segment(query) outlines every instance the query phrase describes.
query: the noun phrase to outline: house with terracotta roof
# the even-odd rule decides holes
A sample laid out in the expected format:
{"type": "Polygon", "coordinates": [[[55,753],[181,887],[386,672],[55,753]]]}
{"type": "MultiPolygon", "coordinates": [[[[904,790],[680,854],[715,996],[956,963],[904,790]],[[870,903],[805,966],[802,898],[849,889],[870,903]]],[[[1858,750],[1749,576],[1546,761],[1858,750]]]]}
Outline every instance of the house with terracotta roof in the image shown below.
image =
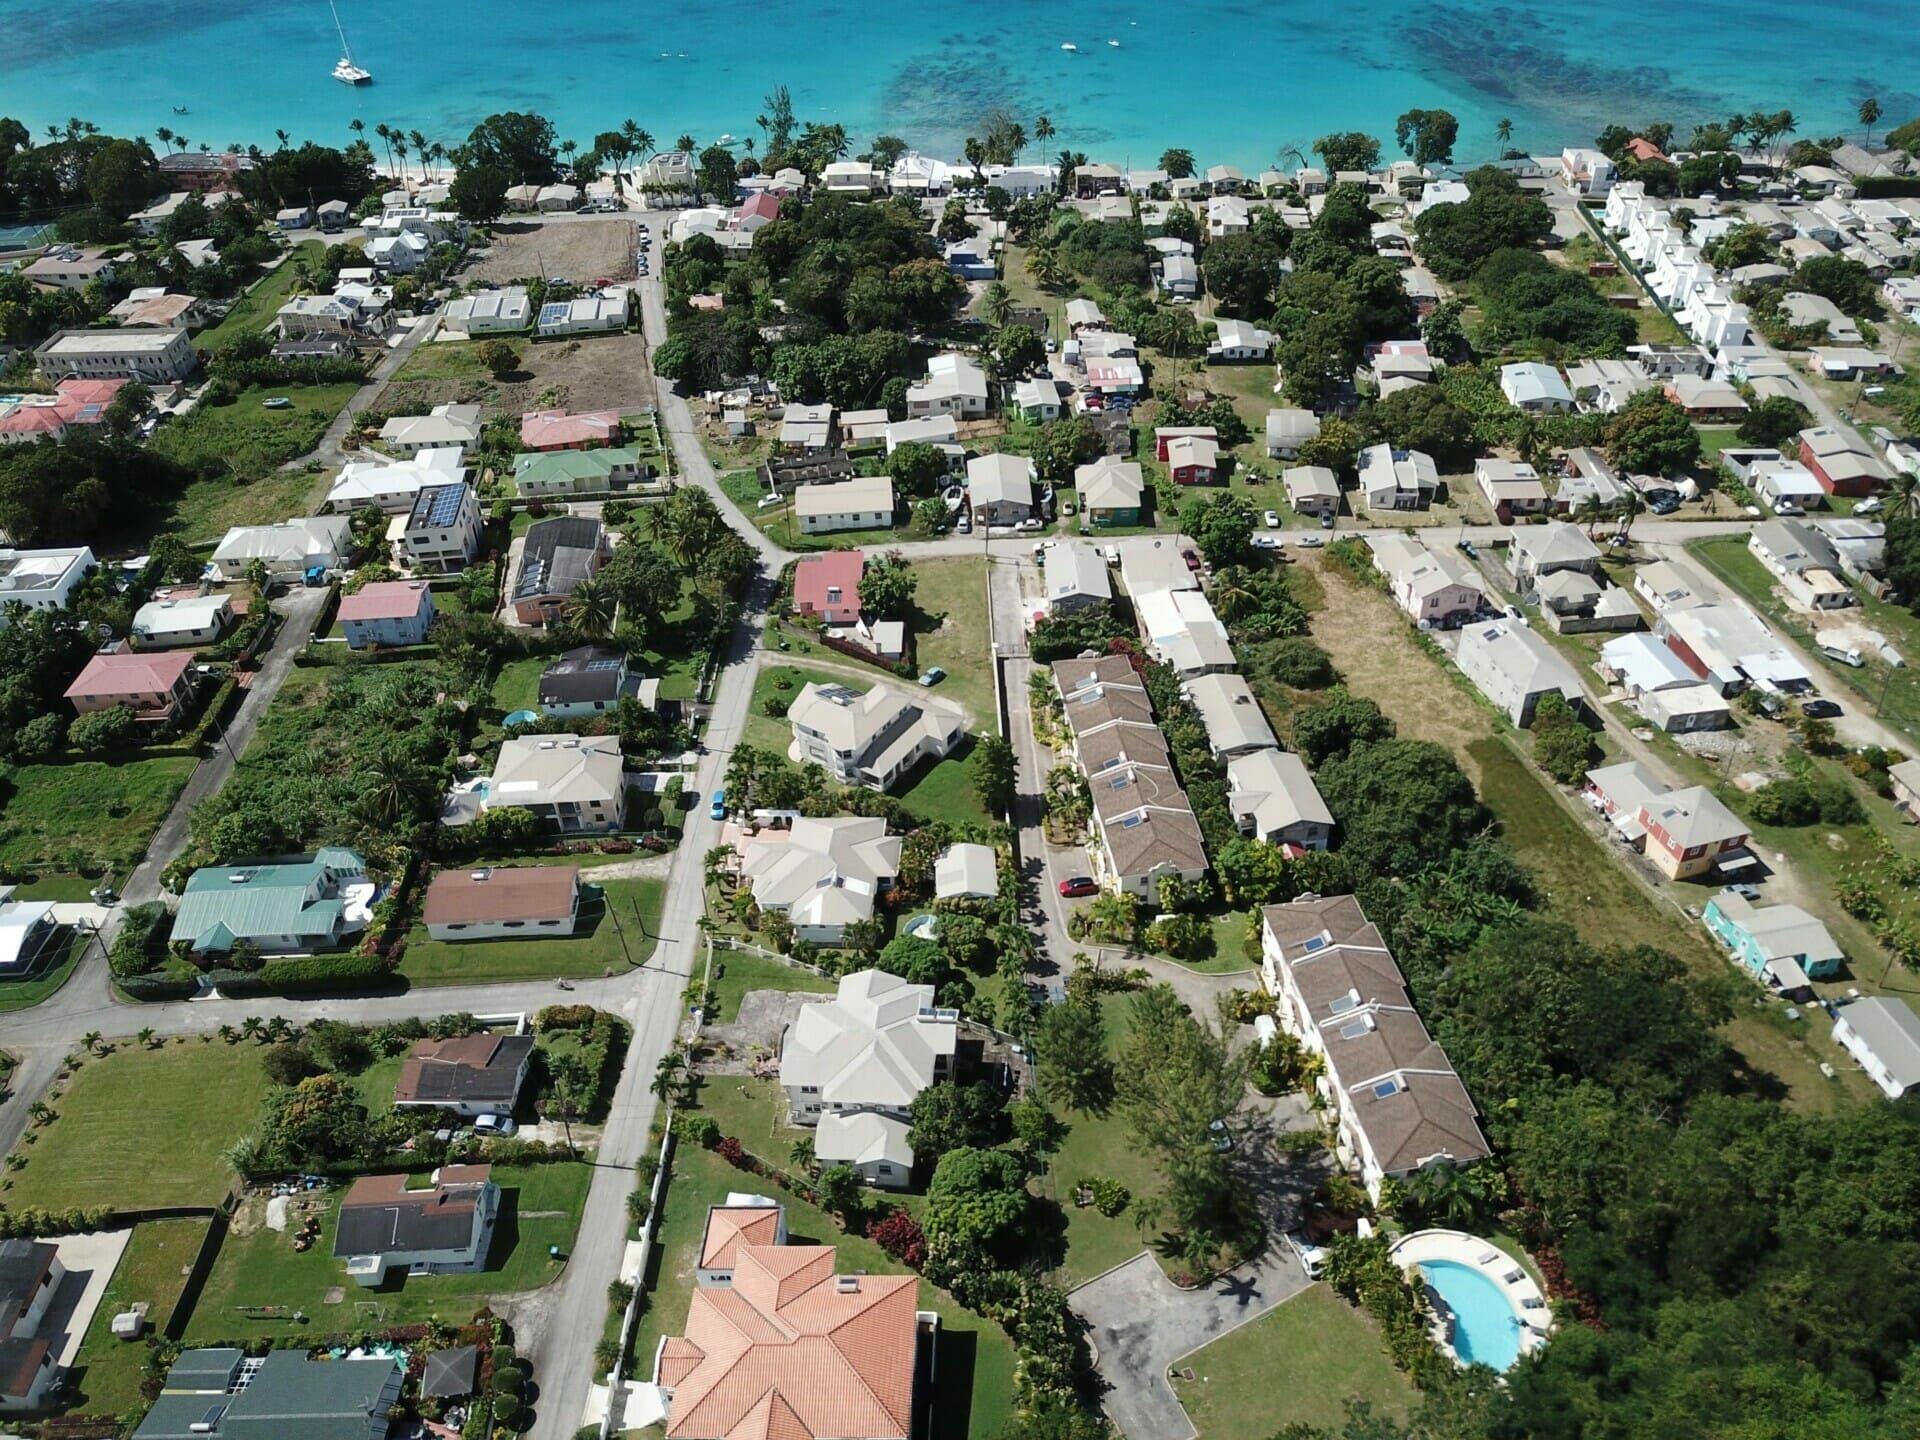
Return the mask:
{"type": "Polygon", "coordinates": [[[40,439],[64,440],[72,427],[98,425],[104,420],[106,409],[128,380],[69,377],[59,381],[53,395],[28,395],[9,405],[0,405],[0,444],[27,443],[40,439]]]}
{"type": "Polygon", "coordinates": [[[163,724],[179,720],[193,692],[189,678],[192,661],[191,652],[164,653],[121,651],[94,655],[64,694],[79,715],[126,705],[140,721],[163,724]]]}
{"type": "Polygon", "coordinates": [[[445,869],[435,876],[426,893],[423,918],[432,939],[447,941],[524,938],[571,934],[576,927],[580,895],[580,871],[574,866],[537,866],[515,867],[484,866],[472,869],[445,869]]]}
{"type": "Polygon", "coordinates": [[[786,1245],[788,1235],[783,1207],[767,1196],[734,1192],[728,1195],[725,1204],[709,1206],[695,1273],[698,1286],[731,1286],[737,1257],[745,1247],[786,1245]]]}
{"type": "Polygon", "coordinates": [[[435,613],[432,592],[426,581],[396,581],[371,583],[340,601],[338,618],[350,649],[356,650],[379,646],[401,646],[423,644],[435,613]]]}
{"type": "Polygon", "coordinates": [[[445,1165],[432,1173],[429,1186],[413,1188],[404,1173],[361,1177],[348,1191],[338,1210],[333,1255],[344,1262],[347,1275],[362,1287],[379,1287],[395,1269],[408,1276],[483,1272],[501,1199],[489,1165],[445,1165]]]}
{"type": "Polygon", "coordinates": [[[1324,898],[1308,897],[1262,909],[1262,975],[1280,1025],[1324,1063],[1314,1085],[1336,1116],[1336,1158],[1357,1171],[1369,1193],[1378,1198],[1385,1179],[1402,1179],[1436,1164],[1467,1165],[1492,1153],[1477,1121],[1477,1109],[1442,1047],[1430,1035],[1415,1008],[1404,979],[1382,935],[1351,895],[1324,898]]]}
{"type": "Polygon", "coordinates": [[[806,556],[796,564],[793,585],[794,609],[800,613],[816,616],[828,624],[849,624],[859,619],[860,607],[858,587],[864,572],[864,553],[857,549],[806,556]]]}
{"type": "Polygon", "coordinates": [[[693,1292],[684,1334],[663,1337],[655,1354],[653,1381],[668,1440],[847,1440],[906,1440],[914,1431],[915,1387],[921,1324],[916,1308],[918,1277],[907,1275],[838,1274],[836,1247],[746,1244],[733,1247],[731,1283],[698,1286],[693,1292]]]}
{"type": "Polygon", "coordinates": [[[521,445],[524,450],[541,451],[594,448],[619,444],[623,436],[622,420],[616,410],[574,413],[559,409],[547,409],[523,413],[521,420],[521,445]]]}
{"type": "Polygon", "coordinates": [[[535,1042],[531,1035],[504,1035],[483,1031],[471,1035],[417,1041],[403,1064],[394,1094],[394,1108],[449,1110],[468,1117],[491,1113],[511,1113],[525,1080],[535,1042]]]}

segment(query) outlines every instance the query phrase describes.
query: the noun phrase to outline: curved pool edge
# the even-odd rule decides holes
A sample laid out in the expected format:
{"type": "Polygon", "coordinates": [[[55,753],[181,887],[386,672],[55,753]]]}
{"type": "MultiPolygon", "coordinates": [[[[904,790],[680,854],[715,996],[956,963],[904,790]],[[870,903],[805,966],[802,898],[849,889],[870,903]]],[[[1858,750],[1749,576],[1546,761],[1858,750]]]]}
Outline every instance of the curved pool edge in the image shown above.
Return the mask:
{"type": "MultiPolygon", "coordinates": [[[[1517,1354],[1507,1368],[1546,1345],[1554,1324],[1548,1301],[1524,1263],[1480,1237],[1451,1229],[1427,1229],[1406,1234],[1392,1244],[1388,1253],[1409,1277],[1419,1272],[1421,1284],[1433,1284],[1419,1268],[1423,1263],[1437,1262],[1455,1265],[1486,1278],[1505,1299],[1519,1330],[1517,1354]]],[[[1468,1364],[1455,1349],[1445,1315],[1435,1312],[1432,1331],[1437,1347],[1464,1368],[1468,1364]]]]}

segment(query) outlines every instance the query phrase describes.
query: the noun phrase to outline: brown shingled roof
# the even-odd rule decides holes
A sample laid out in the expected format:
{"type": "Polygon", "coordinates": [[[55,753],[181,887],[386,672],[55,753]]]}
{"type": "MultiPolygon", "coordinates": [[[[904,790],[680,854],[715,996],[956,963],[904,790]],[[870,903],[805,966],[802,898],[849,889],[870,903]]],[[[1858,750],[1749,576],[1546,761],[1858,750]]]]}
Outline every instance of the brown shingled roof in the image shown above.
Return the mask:
{"type": "Polygon", "coordinates": [[[442,870],[429,885],[424,904],[424,920],[428,925],[494,923],[512,920],[565,919],[574,913],[580,871],[574,866],[529,866],[442,870]]]}

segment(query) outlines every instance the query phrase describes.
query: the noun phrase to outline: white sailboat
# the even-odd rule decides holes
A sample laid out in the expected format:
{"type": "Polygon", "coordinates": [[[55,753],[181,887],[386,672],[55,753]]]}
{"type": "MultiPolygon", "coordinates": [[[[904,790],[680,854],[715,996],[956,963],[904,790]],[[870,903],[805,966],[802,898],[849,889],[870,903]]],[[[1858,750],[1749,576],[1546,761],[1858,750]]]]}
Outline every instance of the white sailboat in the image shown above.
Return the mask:
{"type": "Polygon", "coordinates": [[[357,86],[371,81],[372,76],[370,72],[358,66],[354,62],[333,0],[329,0],[329,7],[334,19],[341,44],[342,54],[332,71],[333,78],[344,83],[357,86]]]}

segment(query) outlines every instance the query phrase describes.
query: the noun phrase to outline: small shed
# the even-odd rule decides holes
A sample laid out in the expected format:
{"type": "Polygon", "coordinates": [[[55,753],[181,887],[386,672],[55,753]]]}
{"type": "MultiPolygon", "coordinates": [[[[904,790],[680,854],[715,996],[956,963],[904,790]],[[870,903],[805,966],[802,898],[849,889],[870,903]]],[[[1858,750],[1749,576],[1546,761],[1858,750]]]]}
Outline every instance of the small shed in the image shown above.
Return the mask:
{"type": "Polygon", "coordinates": [[[422,1396],[447,1399],[456,1399],[468,1396],[475,1391],[478,1355],[476,1347],[470,1345],[430,1352],[426,1357],[421,1387],[422,1396]]]}

